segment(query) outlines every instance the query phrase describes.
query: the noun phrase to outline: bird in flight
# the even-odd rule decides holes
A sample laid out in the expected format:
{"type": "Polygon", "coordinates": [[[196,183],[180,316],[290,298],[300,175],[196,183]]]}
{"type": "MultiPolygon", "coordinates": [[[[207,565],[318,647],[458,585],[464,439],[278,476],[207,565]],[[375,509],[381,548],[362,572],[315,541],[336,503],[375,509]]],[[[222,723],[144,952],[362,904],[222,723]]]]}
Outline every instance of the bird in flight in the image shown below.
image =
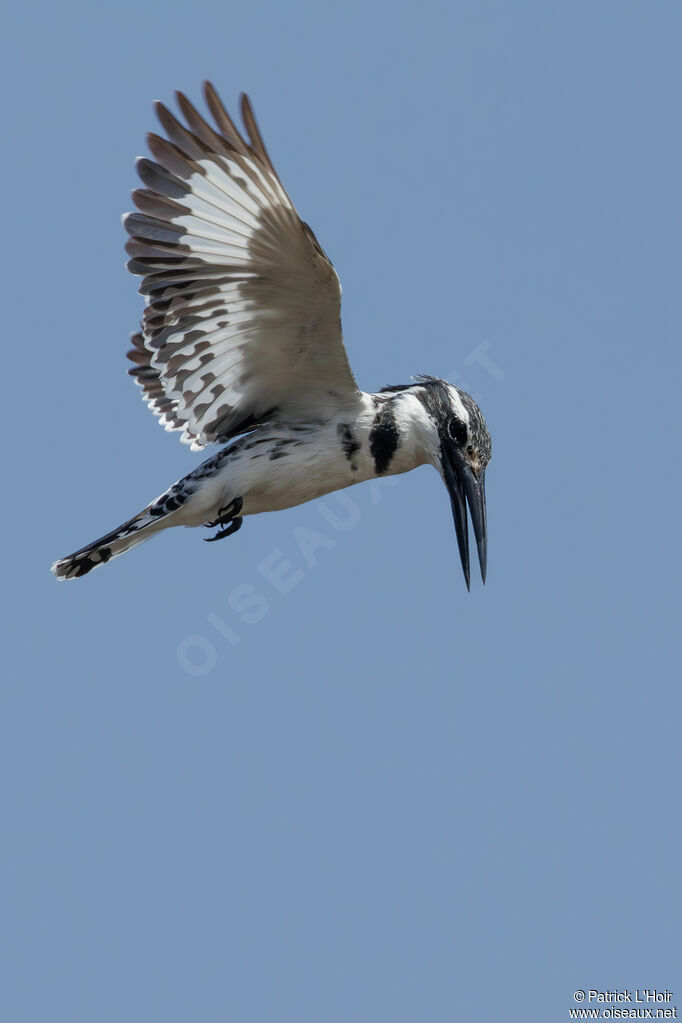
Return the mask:
{"type": "Polygon", "coordinates": [[[428,463],[440,472],[449,494],[466,586],[470,587],[468,508],[471,515],[482,579],[486,573],[485,471],[491,455],[490,433],[475,401],[458,387],[436,377],[417,376],[412,384],[386,387],[378,393],[364,393],[357,387],[343,344],[340,317],[341,288],[336,272],[307,224],[300,219],[269,158],[247,97],[240,97],[244,134],[237,129],[211,83],[204,83],[204,97],[216,126],[210,125],[182,93],[176,95],[185,126],[160,102],[155,109],[166,136],[147,136],[153,160],[140,157],[136,167],[143,186],[131,193],[137,210],[122,218],[128,234],[129,270],[143,279],[139,290],[147,299],[140,332],[131,336],[130,371],[149,406],[167,431],[182,431],[181,440],[197,451],[212,443],[223,448],[169,488],[126,523],[51,566],[58,579],[76,579],[170,526],[205,526],[218,530],[207,539],[213,542],[237,532],[245,516],[288,508],[367,479],[405,472],[428,463]]]}

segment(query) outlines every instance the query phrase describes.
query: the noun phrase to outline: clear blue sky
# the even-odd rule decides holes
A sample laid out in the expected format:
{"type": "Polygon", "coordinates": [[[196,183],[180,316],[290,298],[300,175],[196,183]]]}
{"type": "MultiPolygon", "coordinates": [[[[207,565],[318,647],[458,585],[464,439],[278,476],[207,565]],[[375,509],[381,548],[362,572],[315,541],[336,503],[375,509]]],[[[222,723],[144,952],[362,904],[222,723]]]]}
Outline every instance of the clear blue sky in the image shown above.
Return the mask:
{"type": "Polygon", "coordinates": [[[665,987],[680,992],[680,518],[680,5],[670,2],[302,3],[67,3],[14,6],[3,21],[3,281],[6,588],[2,756],[5,797],[2,1018],[13,1023],[378,1023],[567,1020],[575,988],[665,987]],[[195,530],[172,531],[75,584],[56,584],[49,563],[121,522],[199,460],[158,427],[126,375],[124,353],[142,305],[124,265],[122,226],[155,98],[171,101],[175,87],[195,98],[209,76],[233,110],[239,90],[249,91],[279,175],[340,272],[346,344],[360,384],[368,391],[424,372],[453,377],[479,398],[491,429],[488,586],[464,588],[447,495],[434,470],[425,468],[379,489],[366,485],[288,512],[248,520],[238,537],[212,547],[195,530]],[[267,576],[285,560],[288,591],[281,593],[267,576]]]}

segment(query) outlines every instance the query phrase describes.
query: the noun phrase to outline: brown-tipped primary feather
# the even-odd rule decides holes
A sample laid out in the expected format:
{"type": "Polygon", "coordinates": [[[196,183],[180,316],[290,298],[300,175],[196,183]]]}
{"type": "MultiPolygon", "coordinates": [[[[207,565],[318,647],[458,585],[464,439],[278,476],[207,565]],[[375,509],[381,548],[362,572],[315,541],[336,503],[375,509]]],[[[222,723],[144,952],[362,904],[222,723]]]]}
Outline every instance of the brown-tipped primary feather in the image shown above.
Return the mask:
{"type": "Polygon", "coordinates": [[[194,174],[204,175],[205,171],[200,167],[196,160],[187,155],[172,142],[152,133],[147,134],[147,143],[150,150],[160,165],[169,171],[178,178],[186,180],[194,174]]]}
{"type": "Polygon", "coordinates": [[[184,198],[187,193],[187,187],[184,181],[167,170],[159,164],[144,157],[139,157],[136,162],[136,169],[140,178],[150,191],[166,198],[184,198]]]}
{"type": "Polygon", "coordinates": [[[248,147],[226,110],[214,86],[209,81],[205,81],[203,85],[204,93],[207,104],[221,133],[234,145],[236,149],[244,155],[248,155],[248,147]]]}
{"type": "Polygon", "coordinates": [[[234,152],[234,146],[214,130],[195,108],[191,102],[182,92],[176,91],[176,100],[189,127],[204,144],[209,151],[228,156],[234,152]]]}
{"type": "Polygon", "coordinates": [[[258,127],[248,95],[245,93],[240,94],[240,104],[242,117],[249,137],[250,145],[252,150],[271,172],[277,180],[279,180],[273,165],[268,154],[258,127]]]}
{"type": "Polygon", "coordinates": [[[155,110],[160,123],[171,141],[184,153],[192,159],[197,160],[203,158],[209,149],[202,143],[180,123],[174,115],[163,103],[156,101],[155,110]]]}
{"type": "Polygon", "coordinates": [[[187,214],[189,209],[170,197],[158,194],[150,189],[138,189],[132,191],[131,196],[135,205],[139,211],[153,217],[162,217],[168,220],[172,217],[187,214]]]}

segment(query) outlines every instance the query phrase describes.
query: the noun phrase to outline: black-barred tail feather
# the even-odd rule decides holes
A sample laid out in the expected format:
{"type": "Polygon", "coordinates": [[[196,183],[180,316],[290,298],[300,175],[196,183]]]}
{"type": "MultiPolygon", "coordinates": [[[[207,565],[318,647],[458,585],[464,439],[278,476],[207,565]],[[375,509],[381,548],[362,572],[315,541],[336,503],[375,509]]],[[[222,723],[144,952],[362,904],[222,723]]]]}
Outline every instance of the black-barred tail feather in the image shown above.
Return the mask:
{"type": "Polygon", "coordinates": [[[61,580],[78,578],[148,539],[157,532],[171,525],[168,520],[173,514],[173,510],[164,507],[158,499],[137,515],[114,530],[70,555],[55,561],[50,570],[61,580]]]}

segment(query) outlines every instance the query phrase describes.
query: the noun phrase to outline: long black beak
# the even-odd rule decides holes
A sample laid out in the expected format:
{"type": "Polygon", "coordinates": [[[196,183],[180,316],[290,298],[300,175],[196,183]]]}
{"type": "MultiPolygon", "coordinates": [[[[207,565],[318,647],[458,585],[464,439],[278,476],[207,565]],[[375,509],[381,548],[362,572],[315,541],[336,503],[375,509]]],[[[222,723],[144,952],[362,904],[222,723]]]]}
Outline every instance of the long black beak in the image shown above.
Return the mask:
{"type": "Polygon", "coordinates": [[[485,584],[487,565],[487,535],[485,489],[485,469],[477,477],[464,457],[454,445],[444,442],[442,448],[442,462],[444,479],[450,496],[461,562],[467,587],[470,590],[470,575],[467,504],[470,512],[477,545],[479,563],[483,582],[485,584]]]}

